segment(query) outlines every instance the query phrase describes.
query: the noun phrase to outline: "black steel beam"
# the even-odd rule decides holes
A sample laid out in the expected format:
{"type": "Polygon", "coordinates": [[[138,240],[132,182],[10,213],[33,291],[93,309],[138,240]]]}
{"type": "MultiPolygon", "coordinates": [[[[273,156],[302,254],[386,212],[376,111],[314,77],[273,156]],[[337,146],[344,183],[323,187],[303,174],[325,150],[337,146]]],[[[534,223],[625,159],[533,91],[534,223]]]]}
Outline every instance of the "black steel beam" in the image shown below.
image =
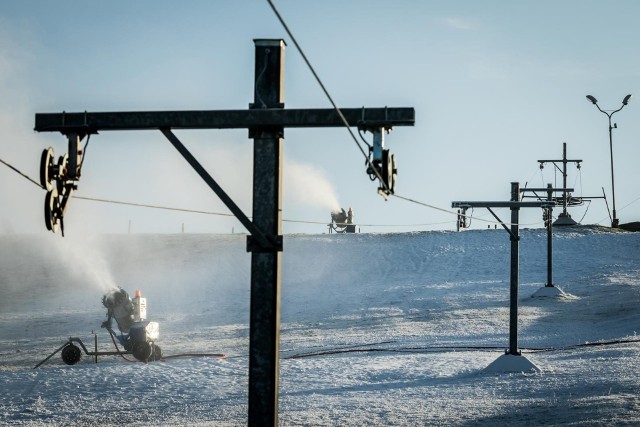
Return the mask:
{"type": "MultiPolygon", "coordinates": [[[[111,112],[37,113],[35,117],[35,132],[61,132],[65,134],[71,131],[85,130],[85,134],[113,130],[138,130],[168,128],[177,129],[214,129],[279,128],[301,128],[340,127],[344,125],[335,109],[291,109],[266,108],[262,109],[232,110],[192,111],[121,112],[111,112]]],[[[350,126],[377,127],[413,126],[415,121],[415,108],[385,108],[349,108],[341,110],[350,126]]]]}
{"type": "Polygon", "coordinates": [[[205,182],[209,186],[225,205],[251,234],[262,246],[271,248],[275,247],[274,243],[269,241],[262,231],[253,223],[218,184],[190,152],[170,129],[160,129],[165,136],[205,182]]]}
{"type": "Polygon", "coordinates": [[[454,201],[452,204],[452,208],[468,208],[472,207],[485,208],[520,208],[543,207],[551,207],[556,206],[556,202],[542,201],[486,201],[488,202],[480,201],[454,201]]]}
{"type": "Polygon", "coordinates": [[[565,191],[569,192],[573,192],[575,188],[551,188],[545,187],[547,188],[521,188],[520,191],[521,193],[526,192],[546,192],[550,190],[554,192],[563,192],[565,191]]]}
{"type": "MultiPolygon", "coordinates": [[[[510,233],[511,237],[510,242],[511,246],[510,263],[510,312],[509,335],[509,349],[508,353],[511,355],[519,355],[521,354],[518,348],[518,299],[519,277],[519,251],[520,247],[519,236],[519,216],[520,206],[515,206],[511,208],[511,228],[510,233]]],[[[519,182],[511,182],[511,201],[515,203],[524,203],[519,201],[519,182]]]]}
{"type": "MultiPolygon", "coordinates": [[[[262,251],[249,244],[248,248],[252,250],[251,261],[250,331],[249,342],[249,383],[248,426],[253,427],[278,427],[279,388],[280,318],[282,253],[277,251],[262,251]]],[[[282,181],[284,140],[282,136],[283,128],[270,127],[254,129],[251,133],[254,140],[253,191],[253,223],[268,236],[274,238],[282,235],[282,181]]],[[[250,108],[279,108],[280,113],[284,111],[284,64],[285,44],[283,40],[255,40],[255,69],[254,102],[250,108]]]]}

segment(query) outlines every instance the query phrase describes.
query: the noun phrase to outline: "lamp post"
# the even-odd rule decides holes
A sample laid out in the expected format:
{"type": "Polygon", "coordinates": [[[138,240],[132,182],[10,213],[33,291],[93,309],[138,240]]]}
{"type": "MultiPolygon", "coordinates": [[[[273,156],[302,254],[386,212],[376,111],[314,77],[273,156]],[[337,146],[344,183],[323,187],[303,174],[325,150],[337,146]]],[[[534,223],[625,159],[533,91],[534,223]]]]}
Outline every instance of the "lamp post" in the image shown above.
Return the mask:
{"type": "Polygon", "coordinates": [[[619,220],[617,217],[615,199],[614,173],[613,162],[612,139],[612,129],[617,127],[617,123],[614,123],[612,127],[611,119],[612,115],[621,110],[627,105],[632,96],[630,93],[629,95],[625,96],[622,102],[622,106],[618,109],[610,112],[603,110],[600,107],[597,103],[597,99],[591,95],[587,95],[586,98],[596,106],[600,112],[604,113],[608,117],[609,125],[610,158],[611,166],[612,195],[613,203],[613,214],[611,228],[617,228],[619,224],[619,220]]]}

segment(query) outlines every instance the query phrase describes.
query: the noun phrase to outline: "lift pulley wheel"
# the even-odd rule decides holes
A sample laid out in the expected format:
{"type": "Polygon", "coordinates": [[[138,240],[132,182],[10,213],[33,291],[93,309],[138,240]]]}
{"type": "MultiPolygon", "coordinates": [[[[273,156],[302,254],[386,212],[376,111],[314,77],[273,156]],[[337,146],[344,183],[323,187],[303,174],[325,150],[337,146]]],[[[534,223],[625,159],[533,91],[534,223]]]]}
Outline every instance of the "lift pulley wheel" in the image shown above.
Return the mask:
{"type": "Polygon", "coordinates": [[[64,195],[65,190],[64,189],[64,177],[66,176],[69,159],[69,155],[65,153],[65,154],[59,157],[57,165],[58,171],[58,178],[56,181],[58,193],[64,195]]]}
{"type": "Polygon", "coordinates": [[[41,156],[40,169],[40,183],[47,191],[51,191],[53,187],[53,182],[55,173],[54,166],[55,166],[54,159],[53,149],[54,148],[50,147],[44,150],[41,156]]]}
{"type": "Polygon", "coordinates": [[[381,177],[384,182],[384,185],[381,185],[381,189],[387,194],[394,194],[395,190],[397,175],[397,168],[395,162],[395,156],[390,153],[388,149],[384,149],[382,154],[382,158],[381,177]],[[383,186],[386,185],[386,188],[383,186]]]}
{"type": "Polygon", "coordinates": [[[56,188],[52,188],[51,191],[48,191],[45,197],[44,214],[45,220],[45,224],[48,230],[55,232],[57,231],[59,224],[61,220],[61,208],[58,196],[58,192],[56,188]]]}

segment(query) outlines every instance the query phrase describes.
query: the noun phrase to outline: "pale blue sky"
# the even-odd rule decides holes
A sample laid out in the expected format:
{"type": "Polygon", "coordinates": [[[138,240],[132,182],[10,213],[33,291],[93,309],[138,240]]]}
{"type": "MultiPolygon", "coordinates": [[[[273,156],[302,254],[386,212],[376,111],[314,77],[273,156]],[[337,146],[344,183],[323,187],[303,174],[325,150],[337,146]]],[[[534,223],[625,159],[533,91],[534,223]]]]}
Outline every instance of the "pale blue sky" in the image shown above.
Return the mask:
{"type": "MultiPolygon", "coordinates": [[[[640,3],[633,1],[295,1],[274,2],[340,107],[415,107],[416,127],[397,127],[386,140],[399,165],[397,194],[449,210],[451,200],[507,200],[512,180],[537,186],[556,181],[551,166],[539,173],[537,159],[561,158],[563,141],[568,143],[569,157],[584,159],[581,177],[571,166],[569,182],[586,196],[611,194],[607,120],[584,96],[594,94],[603,109],[617,109],[626,94],[638,94],[625,109],[615,115],[614,146],[617,209],[622,222],[640,220],[640,201],[624,208],[639,197],[637,161],[640,157],[640,57],[638,53],[640,3]]],[[[35,112],[206,109],[240,109],[252,102],[254,38],[283,38],[286,42],[285,103],[288,108],[331,107],[265,1],[122,1],[100,2],[15,0],[0,3],[0,157],[37,178],[40,151],[51,144],[58,155],[67,149],[62,135],[33,133],[35,112]]],[[[342,207],[352,207],[363,232],[455,229],[455,217],[392,197],[385,203],[365,173],[364,159],[345,129],[286,130],[284,219],[328,222],[331,192],[342,207]]],[[[228,212],[159,132],[106,132],[92,137],[77,195],[220,212],[228,212]]],[[[232,218],[168,212],[74,200],[65,219],[68,233],[97,232],[126,232],[130,220],[134,232],[179,232],[183,223],[187,232],[240,232],[244,229],[232,218]]],[[[248,214],[251,206],[251,142],[244,131],[178,131],[182,140],[248,214]]],[[[0,232],[45,232],[42,211],[44,193],[3,166],[0,170],[4,208],[0,214],[0,232]]],[[[583,223],[609,222],[604,202],[596,199],[589,208],[583,223]]],[[[326,226],[285,222],[284,232],[326,232],[326,226]]],[[[540,222],[538,209],[522,213],[522,223],[540,222]]],[[[577,220],[585,214],[585,207],[570,211],[577,220]]],[[[475,213],[491,220],[485,210],[475,213]]],[[[473,227],[486,228],[478,220],[473,227]]]]}

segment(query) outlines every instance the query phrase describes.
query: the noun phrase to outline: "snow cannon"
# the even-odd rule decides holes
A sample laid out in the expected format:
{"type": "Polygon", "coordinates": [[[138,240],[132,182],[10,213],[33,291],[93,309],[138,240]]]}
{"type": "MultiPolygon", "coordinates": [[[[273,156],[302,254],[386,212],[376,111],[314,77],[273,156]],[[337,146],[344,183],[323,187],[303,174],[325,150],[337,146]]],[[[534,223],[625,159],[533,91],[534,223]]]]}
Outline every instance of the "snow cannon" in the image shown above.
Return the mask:
{"type": "Polygon", "coordinates": [[[159,336],[159,323],[146,320],[147,314],[146,298],[142,297],[141,291],[136,290],[133,300],[123,288],[118,288],[110,291],[102,297],[102,303],[107,309],[107,320],[101,325],[108,330],[114,340],[118,340],[122,346],[136,358],[141,361],[157,360],[161,359],[161,349],[155,343],[159,336]],[[116,333],[112,327],[112,318],[116,321],[120,334],[116,333]]]}
{"type": "Polygon", "coordinates": [[[356,227],[353,223],[353,212],[350,206],[347,213],[343,208],[331,212],[331,222],[332,223],[328,224],[329,229],[329,233],[332,233],[334,231],[338,233],[355,233],[356,227]]]}
{"type": "Polygon", "coordinates": [[[68,365],[73,365],[79,362],[83,351],[88,356],[94,357],[95,363],[98,363],[98,356],[110,356],[119,355],[126,359],[125,355],[132,355],[138,360],[144,362],[160,360],[162,356],[160,347],[155,344],[159,334],[159,323],[146,320],[147,314],[146,298],[142,297],[141,292],[137,290],[132,300],[127,293],[123,288],[114,288],[102,297],[102,302],[107,311],[107,320],[102,323],[102,327],[107,329],[116,351],[98,351],[98,336],[94,331],[94,351],[89,350],[79,337],[70,337],[68,341],[35,366],[34,369],[39,367],[60,351],[63,362],[68,365]],[[116,333],[111,325],[114,318],[120,333],[116,333]],[[118,346],[118,342],[125,348],[123,352],[118,346]]]}

